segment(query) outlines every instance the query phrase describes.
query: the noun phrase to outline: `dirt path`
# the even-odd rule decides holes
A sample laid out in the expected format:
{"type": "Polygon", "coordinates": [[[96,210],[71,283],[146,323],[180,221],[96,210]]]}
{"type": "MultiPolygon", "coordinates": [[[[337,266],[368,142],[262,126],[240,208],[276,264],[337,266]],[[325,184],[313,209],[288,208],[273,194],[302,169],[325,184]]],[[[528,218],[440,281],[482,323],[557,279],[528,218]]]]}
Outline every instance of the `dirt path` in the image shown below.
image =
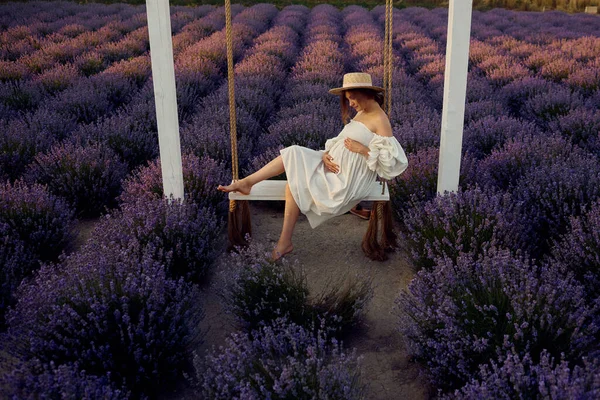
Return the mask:
{"type": "MultiPolygon", "coordinates": [[[[370,400],[423,399],[428,397],[427,383],[418,374],[417,366],[409,362],[400,334],[395,331],[397,318],[391,309],[399,290],[407,286],[413,275],[405,251],[401,249],[390,255],[390,259],[384,262],[372,261],[365,257],[360,247],[368,222],[350,214],[346,214],[328,221],[315,229],[311,229],[305,216],[301,215],[294,234],[294,251],[288,257],[298,259],[305,271],[311,293],[318,292],[329,278],[342,278],[348,274],[369,274],[373,278],[374,296],[365,315],[365,328],[352,334],[346,341],[347,348],[357,348],[357,353],[364,356],[363,362],[364,380],[368,385],[366,398],[370,400]]],[[[209,327],[204,344],[197,350],[200,355],[209,347],[222,345],[227,334],[234,330],[228,317],[224,314],[215,289],[211,286],[206,288],[206,316],[203,323],[209,327]]],[[[251,206],[254,240],[270,241],[274,244],[281,230],[284,204],[253,202],[251,206]]],[[[226,255],[215,268],[215,273],[228,266],[226,255]]]]}

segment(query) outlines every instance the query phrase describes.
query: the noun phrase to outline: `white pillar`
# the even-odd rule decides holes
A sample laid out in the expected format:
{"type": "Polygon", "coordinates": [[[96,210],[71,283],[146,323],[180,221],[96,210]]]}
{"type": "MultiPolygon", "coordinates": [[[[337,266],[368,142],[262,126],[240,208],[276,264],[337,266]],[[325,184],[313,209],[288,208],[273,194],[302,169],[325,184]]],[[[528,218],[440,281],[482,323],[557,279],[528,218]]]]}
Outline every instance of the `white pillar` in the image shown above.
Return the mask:
{"type": "Polygon", "coordinates": [[[441,125],[441,134],[437,189],[437,193],[442,195],[445,191],[454,192],[458,190],[462,143],[468,64],[472,7],[472,0],[449,0],[448,27],[444,82],[443,107],[441,125]]]}
{"type": "Polygon", "coordinates": [[[181,153],[178,120],[171,30],[169,0],[146,0],[147,18],[149,37],[152,75],[154,90],[161,165],[164,192],[165,196],[183,200],[184,194],[181,153]]]}

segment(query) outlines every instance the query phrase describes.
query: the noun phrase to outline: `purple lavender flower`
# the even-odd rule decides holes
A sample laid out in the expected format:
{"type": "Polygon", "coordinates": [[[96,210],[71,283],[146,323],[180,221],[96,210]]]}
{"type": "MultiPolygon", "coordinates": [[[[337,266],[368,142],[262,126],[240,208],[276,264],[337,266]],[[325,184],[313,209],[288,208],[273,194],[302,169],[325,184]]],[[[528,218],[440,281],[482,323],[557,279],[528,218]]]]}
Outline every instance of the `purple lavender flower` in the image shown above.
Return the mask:
{"type": "Polygon", "coordinates": [[[136,101],[128,104],[113,115],[103,117],[94,123],[79,126],[70,139],[74,142],[90,143],[99,142],[112,150],[123,160],[128,163],[128,170],[132,170],[138,166],[156,158],[159,153],[155,109],[155,105],[136,101]]]}
{"type": "Polygon", "coordinates": [[[80,78],[80,76],[76,68],[72,64],[62,65],[59,64],[55,67],[46,71],[36,76],[34,80],[40,82],[49,95],[54,95],[70,86],[80,78]]]}
{"type": "Polygon", "coordinates": [[[41,185],[26,186],[23,181],[17,181],[13,184],[8,183],[0,184],[0,328],[4,327],[4,315],[8,306],[13,304],[15,300],[14,294],[18,286],[23,279],[29,277],[39,266],[39,262],[56,261],[63,250],[68,250],[74,239],[73,211],[69,209],[63,200],[52,195],[41,185]]]}
{"type": "Polygon", "coordinates": [[[344,282],[327,282],[321,293],[313,294],[309,293],[304,270],[285,263],[274,263],[269,260],[270,253],[264,244],[252,243],[247,248],[239,250],[239,255],[235,255],[233,267],[221,274],[220,295],[226,312],[233,314],[238,324],[244,331],[249,332],[266,325],[272,325],[278,318],[283,317],[294,323],[308,328],[319,321],[326,323],[332,336],[341,337],[361,322],[365,306],[373,296],[372,281],[364,277],[355,277],[344,282]]]}
{"type": "Polygon", "coordinates": [[[48,186],[50,192],[58,196],[65,197],[74,208],[84,215],[99,215],[106,206],[110,207],[116,205],[116,197],[121,193],[121,182],[127,172],[127,167],[112,150],[99,143],[90,144],[86,147],[68,142],[53,146],[46,154],[38,154],[28,169],[25,175],[28,182],[37,182],[48,186]]]}
{"type": "Polygon", "coordinates": [[[580,216],[588,205],[600,197],[600,169],[596,157],[588,156],[581,156],[576,153],[565,159],[556,161],[546,165],[541,165],[528,171],[517,184],[514,190],[515,198],[523,204],[524,215],[534,233],[534,239],[532,243],[537,249],[535,255],[539,256],[547,252],[549,245],[549,240],[565,233],[567,229],[570,216],[580,216]]]}
{"type": "Polygon", "coordinates": [[[443,399],[466,399],[499,398],[507,399],[516,398],[587,399],[597,398],[600,393],[600,369],[598,362],[584,358],[580,364],[573,367],[566,360],[556,361],[547,351],[543,349],[538,362],[528,353],[521,357],[515,352],[509,353],[498,361],[480,367],[480,379],[474,379],[452,395],[444,396],[443,399]]]}
{"type": "Polygon", "coordinates": [[[0,120],[0,129],[3,133],[0,137],[0,177],[13,180],[20,177],[28,164],[32,161],[37,153],[45,151],[53,144],[54,138],[47,130],[37,131],[28,125],[23,119],[16,118],[9,121],[4,121],[0,120]]]}
{"type": "MultiPolygon", "coordinates": [[[[202,206],[209,206],[215,208],[219,216],[224,217],[228,211],[228,202],[226,197],[216,190],[217,185],[230,179],[230,171],[226,170],[224,162],[219,163],[208,156],[201,158],[191,154],[184,154],[182,158],[184,185],[185,197],[187,201],[202,206]]],[[[139,169],[123,183],[123,192],[120,197],[120,202],[133,204],[139,199],[152,200],[164,197],[160,159],[156,159],[144,167],[139,169]]]]}
{"type": "Polygon", "coordinates": [[[39,184],[27,185],[21,180],[12,184],[8,183],[0,184],[0,222],[7,225],[13,235],[24,243],[26,252],[32,254],[36,260],[45,261],[55,261],[64,249],[68,247],[74,237],[73,217],[75,212],[68,208],[65,201],[49,193],[47,189],[39,184]]]}
{"type": "Polygon", "coordinates": [[[596,200],[583,215],[570,217],[570,223],[569,228],[565,234],[557,238],[552,238],[551,258],[566,266],[568,270],[573,272],[577,278],[585,287],[590,299],[594,299],[600,297],[600,279],[598,266],[600,265],[600,201],[596,200]]]}
{"type": "Polygon", "coordinates": [[[475,258],[492,247],[507,248],[515,252],[526,248],[528,241],[527,232],[520,220],[520,209],[510,193],[484,191],[478,187],[464,189],[459,188],[458,192],[441,195],[418,207],[409,209],[403,221],[406,227],[406,240],[411,250],[411,255],[415,269],[430,268],[434,265],[436,257],[447,257],[455,261],[463,253],[475,258]]]}
{"type": "Polygon", "coordinates": [[[585,151],[573,146],[569,141],[557,134],[545,136],[541,135],[529,135],[525,134],[509,138],[499,150],[492,150],[491,154],[479,162],[477,170],[472,178],[481,186],[492,187],[503,190],[515,185],[529,170],[551,163],[555,160],[563,160],[572,155],[576,157],[586,157],[585,151]]]}
{"type": "Polygon", "coordinates": [[[537,131],[535,124],[506,116],[489,116],[472,122],[464,129],[463,140],[463,150],[471,153],[476,158],[481,159],[488,155],[495,149],[499,149],[507,139],[518,135],[535,134],[537,131]]]}
{"type": "Polygon", "coordinates": [[[0,103],[1,103],[10,110],[19,111],[27,111],[36,107],[40,104],[44,97],[44,90],[40,82],[36,82],[29,80],[25,81],[9,81],[0,83],[0,103]]]}
{"type": "Polygon", "coordinates": [[[575,144],[599,156],[600,156],[600,111],[586,108],[579,108],[559,117],[550,123],[550,129],[561,134],[575,144]]]}
{"type": "Polygon", "coordinates": [[[563,354],[568,362],[580,362],[582,356],[597,357],[596,337],[599,327],[595,320],[596,306],[589,306],[583,288],[574,278],[555,265],[537,266],[520,257],[515,257],[507,250],[494,250],[484,254],[477,261],[470,255],[460,255],[456,262],[449,259],[438,259],[434,268],[421,270],[406,291],[401,292],[395,302],[400,311],[400,331],[406,336],[411,354],[424,365],[432,382],[443,391],[460,388],[473,378],[479,379],[479,366],[501,359],[503,354],[513,349],[521,356],[529,353],[534,360],[538,360],[546,349],[554,358],[563,354]]]}
{"type": "Polygon", "coordinates": [[[106,376],[99,377],[91,375],[80,369],[77,363],[56,366],[54,362],[44,363],[37,359],[29,361],[20,361],[14,369],[0,378],[0,384],[3,388],[4,394],[12,398],[26,399],[31,400],[39,398],[83,398],[93,400],[122,400],[130,398],[130,393],[124,388],[116,388],[106,376]]]}
{"type": "Polygon", "coordinates": [[[340,342],[327,338],[325,325],[309,330],[283,319],[278,319],[273,327],[267,326],[248,334],[233,333],[227,340],[227,348],[214,349],[202,360],[200,356],[195,355],[194,365],[196,369],[196,376],[201,386],[202,398],[219,399],[244,398],[250,399],[267,398],[311,398],[324,397],[332,399],[360,399],[364,394],[364,387],[361,381],[361,358],[357,358],[355,351],[349,354],[344,351],[340,342]]]}
{"type": "Polygon", "coordinates": [[[548,93],[535,95],[526,101],[522,113],[523,117],[535,122],[543,128],[547,128],[550,122],[557,118],[583,106],[583,99],[580,94],[569,89],[557,88],[548,93]]]}
{"type": "Polygon", "coordinates": [[[520,117],[523,111],[524,105],[530,98],[543,94],[547,94],[560,87],[556,84],[553,84],[545,80],[538,77],[526,77],[514,81],[504,86],[500,90],[500,95],[511,115],[516,117],[520,117]]]}
{"type": "MultiPolygon", "coordinates": [[[[220,96],[209,95],[204,100],[206,115],[211,115],[211,119],[202,114],[196,114],[192,119],[190,124],[181,128],[181,143],[183,152],[193,154],[199,157],[209,156],[218,161],[226,161],[227,169],[231,169],[231,147],[229,127],[229,109],[226,102],[222,101],[220,96]]],[[[242,109],[236,111],[238,139],[238,156],[240,168],[244,168],[252,153],[253,139],[260,130],[260,124],[246,111],[242,109]]]]}
{"type": "Polygon", "coordinates": [[[267,148],[282,145],[284,148],[292,145],[299,145],[315,149],[320,149],[324,148],[326,140],[336,136],[340,129],[340,124],[339,119],[326,116],[310,114],[306,114],[279,121],[269,126],[269,131],[262,136],[258,141],[261,148],[267,148]]]}
{"type": "Polygon", "coordinates": [[[139,246],[132,242],[130,248],[117,248],[113,246],[89,247],[85,250],[73,254],[60,265],[44,265],[33,281],[22,286],[19,293],[19,301],[7,318],[9,324],[7,350],[26,361],[36,359],[46,365],[52,362],[58,366],[76,362],[87,374],[100,377],[110,375],[110,379],[118,386],[125,385],[137,396],[144,394],[148,395],[158,388],[173,381],[182,367],[197,331],[203,312],[198,304],[197,289],[182,279],[175,281],[167,278],[164,267],[146,257],[136,258],[135,248],[139,246]]]}
{"type": "Polygon", "coordinates": [[[107,246],[116,246],[128,250],[134,243],[137,247],[129,251],[132,257],[140,257],[145,254],[160,263],[166,270],[169,277],[181,277],[198,282],[204,279],[220,249],[221,232],[224,219],[216,217],[214,208],[185,202],[180,204],[176,201],[169,203],[169,199],[150,199],[141,197],[137,202],[123,204],[120,210],[112,212],[96,227],[88,244],[92,248],[107,246]]]}

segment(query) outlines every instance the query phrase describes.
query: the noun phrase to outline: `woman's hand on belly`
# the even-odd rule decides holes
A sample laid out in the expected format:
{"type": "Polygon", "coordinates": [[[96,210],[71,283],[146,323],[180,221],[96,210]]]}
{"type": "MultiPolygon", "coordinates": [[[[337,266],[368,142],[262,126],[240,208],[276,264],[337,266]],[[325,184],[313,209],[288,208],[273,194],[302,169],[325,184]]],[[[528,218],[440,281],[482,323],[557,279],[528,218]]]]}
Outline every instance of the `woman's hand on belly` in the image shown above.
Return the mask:
{"type": "Polygon", "coordinates": [[[337,173],[339,172],[339,165],[338,165],[333,162],[333,157],[327,152],[325,152],[322,157],[326,170],[328,170],[332,172],[337,173]]]}
{"type": "Polygon", "coordinates": [[[368,156],[369,150],[369,148],[361,143],[355,140],[348,138],[344,139],[344,144],[347,149],[353,152],[358,153],[364,156],[368,156]]]}

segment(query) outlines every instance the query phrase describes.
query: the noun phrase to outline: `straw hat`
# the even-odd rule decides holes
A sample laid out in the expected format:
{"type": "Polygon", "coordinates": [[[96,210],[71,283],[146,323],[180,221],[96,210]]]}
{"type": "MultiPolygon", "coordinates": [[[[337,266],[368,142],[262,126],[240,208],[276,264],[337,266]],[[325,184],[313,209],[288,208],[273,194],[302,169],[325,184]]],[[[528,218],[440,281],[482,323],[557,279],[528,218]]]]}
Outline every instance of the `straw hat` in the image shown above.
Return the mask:
{"type": "Polygon", "coordinates": [[[353,89],[364,88],[382,92],[386,90],[381,87],[372,85],[372,80],[370,74],[366,73],[356,72],[344,74],[343,79],[343,86],[341,87],[330,89],[328,93],[335,94],[339,94],[348,89],[353,89]]]}

